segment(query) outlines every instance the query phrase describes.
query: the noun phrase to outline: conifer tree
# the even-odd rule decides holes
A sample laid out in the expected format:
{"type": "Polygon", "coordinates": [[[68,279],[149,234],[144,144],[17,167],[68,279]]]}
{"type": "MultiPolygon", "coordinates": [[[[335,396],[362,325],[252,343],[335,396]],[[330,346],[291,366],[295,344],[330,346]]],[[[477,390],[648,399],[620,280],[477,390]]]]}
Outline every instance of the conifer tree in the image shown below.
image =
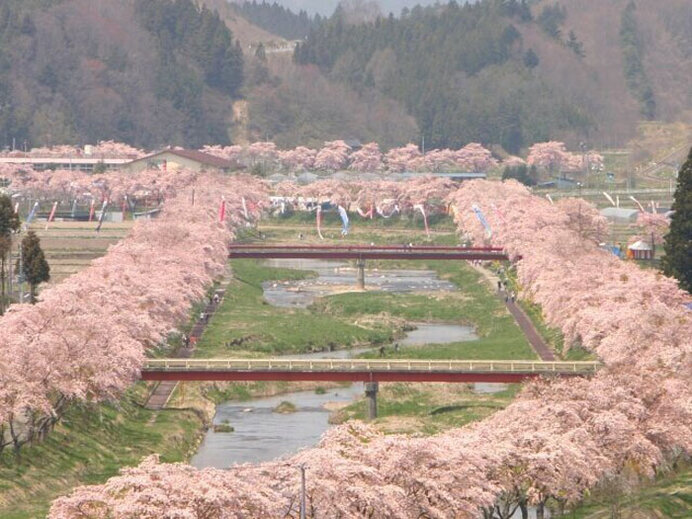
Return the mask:
{"type": "Polygon", "coordinates": [[[665,238],[664,247],[665,255],[663,259],[663,268],[665,273],[678,279],[680,287],[692,293],[692,148],[687,159],[680,170],[678,176],[678,183],[672,208],[674,212],[671,221],[670,231],[665,238]]]}
{"type": "Polygon", "coordinates": [[[22,250],[22,264],[21,273],[30,286],[30,299],[32,304],[35,303],[36,289],[39,284],[50,280],[50,269],[40,245],[40,240],[34,231],[29,231],[27,235],[23,238],[21,246],[22,250]]]}

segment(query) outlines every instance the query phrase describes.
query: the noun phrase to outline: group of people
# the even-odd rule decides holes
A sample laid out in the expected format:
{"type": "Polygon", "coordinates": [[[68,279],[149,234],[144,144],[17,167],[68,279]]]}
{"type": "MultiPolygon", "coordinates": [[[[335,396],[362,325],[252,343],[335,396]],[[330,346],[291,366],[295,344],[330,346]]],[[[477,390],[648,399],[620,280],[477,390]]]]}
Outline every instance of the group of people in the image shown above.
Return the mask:
{"type": "Polygon", "coordinates": [[[505,299],[505,303],[512,302],[513,304],[516,300],[517,295],[515,291],[509,290],[507,281],[499,280],[498,278],[497,285],[497,289],[499,294],[504,290],[505,299]]]}

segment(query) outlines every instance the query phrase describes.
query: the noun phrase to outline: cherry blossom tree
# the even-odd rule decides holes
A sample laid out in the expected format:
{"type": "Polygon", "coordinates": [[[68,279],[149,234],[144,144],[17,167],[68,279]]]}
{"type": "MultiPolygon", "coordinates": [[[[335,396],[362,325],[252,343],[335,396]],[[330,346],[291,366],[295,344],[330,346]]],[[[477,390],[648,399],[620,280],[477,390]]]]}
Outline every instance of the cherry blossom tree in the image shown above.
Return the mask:
{"type": "Polygon", "coordinates": [[[465,146],[456,152],[455,157],[455,162],[457,167],[467,171],[478,172],[484,172],[489,170],[498,166],[498,161],[493,157],[491,152],[478,143],[470,143],[465,146]]]}
{"type": "Polygon", "coordinates": [[[382,159],[383,157],[381,152],[377,143],[373,142],[364,145],[361,149],[351,154],[349,169],[351,170],[363,172],[374,172],[382,170],[384,166],[382,159]]]}
{"type": "Polygon", "coordinates": [[[654,245],[662,245],[664,237],[668,232],[670,225],[670,221],[665,215],[653,213],[639,212],[635,226],[640,229],[640,230],[644,240],[651,242],[653,238],[654,245]]]}
{"type": "Polygon", "coordinates": [[[299,146],[294,149],[279,152],[279,160],[285,169],[292,172],[304,171],[312,169],[314,165],[317,151],[306,147],[299,146]]]}
{"type": "Polygon", "coordinates": [[[385,162],[388,172],[398,173],[406,171],[416,171],[422,166],[422,154],[415,144],[410,143],[405,146],[391,149],[385,154],[385,162]]]}
{"type": "Polygon", "coordinates": [[[338,140],[334,141],[326,142],[324,146],[316,155],[314,166],[316,170],[339,170],[345,168],[348,162],[348,155],[351,149],[343,140],[338,140]]]}
{"type": "Polygon", "coordinates": [[[530,147],[527,162],[530,165],[544,168],[554,173],[562,171],[565,167],[569,166],[573,156],[567,151],[564,142],[550,141],[549,142],[537,143],[530,147]]]}

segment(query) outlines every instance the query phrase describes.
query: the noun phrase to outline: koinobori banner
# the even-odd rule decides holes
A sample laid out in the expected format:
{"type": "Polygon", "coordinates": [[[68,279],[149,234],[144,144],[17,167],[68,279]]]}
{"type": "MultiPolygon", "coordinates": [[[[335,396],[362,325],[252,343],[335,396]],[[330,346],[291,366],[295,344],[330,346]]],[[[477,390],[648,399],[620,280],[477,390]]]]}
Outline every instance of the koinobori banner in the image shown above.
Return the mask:
{"type": "Polygon", "coordinates": [[[472,207],[473,212],[475,213],[479,221],[485,229],[486,233],[486,237],[489,238],[492,236],[492,231],[480,208],[474,204],[472,207]]]}

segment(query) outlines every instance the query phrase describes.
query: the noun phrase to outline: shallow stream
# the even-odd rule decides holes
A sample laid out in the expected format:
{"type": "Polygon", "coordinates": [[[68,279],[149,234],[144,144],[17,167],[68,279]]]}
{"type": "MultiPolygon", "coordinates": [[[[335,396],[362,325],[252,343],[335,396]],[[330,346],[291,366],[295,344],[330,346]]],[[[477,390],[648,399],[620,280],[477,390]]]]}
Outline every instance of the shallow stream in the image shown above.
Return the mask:
{"type": "MultiPolygon", "coordinates": [[[[208,431],[191,464],[197,467],[211,467],[224,468],[236,463],[265,461],[296,452],[302,448],[316,444],[321,436],[330,426],[328,404],[351,402],[363,396],[363,384],[355,383],[350,386],[327,390],[323,395],[310,390],[239,402],[226,402],[217,406],[213,424],[229,423],[235,430],[229,433],[208,431]],[[296,412],[283,414],[272,411],[283,401],[291,402],[296,408],[296,412]]],[[[264,283],[265,298],[270,304],[281,307],[307,307],[318,297],[346,290],[355,284],[355,270],[342,263],[317,260],[271,260],[266,263],[272,266],[317,271],[317,277],[299,281],[264,283]]],[[[434,271],[418,270],[366,270],[366,287],[375,287],[380,290],[402,293],[421,291],[448,291],[456,289],[454,284],[438,279],[434,271]]],[[[473,340],[478,338],[471,327],[449,324],[423,323],[410,323],[417,327],[397,342],[403,347],[423,347],[427,344],[441,344],[473,340]]],[[[289,355],[288,358],[349,358],[372,350],[372,347],[347,350],[289,355]]],[[[492,393],[504,390],[507,385],[479,383],[473,386],[477,393],[492,393]]]]}

